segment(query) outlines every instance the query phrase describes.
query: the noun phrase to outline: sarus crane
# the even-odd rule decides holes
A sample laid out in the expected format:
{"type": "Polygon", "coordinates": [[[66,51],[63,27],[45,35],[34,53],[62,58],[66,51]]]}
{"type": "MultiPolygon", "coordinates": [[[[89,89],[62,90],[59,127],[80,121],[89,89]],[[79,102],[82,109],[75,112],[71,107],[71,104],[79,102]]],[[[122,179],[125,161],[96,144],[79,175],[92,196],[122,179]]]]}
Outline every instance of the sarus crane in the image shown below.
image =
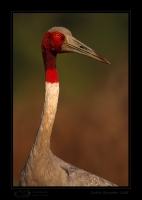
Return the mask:
{"type": "Polygon", "coordinates": [[[53,27],[44,34],[42,41],[42,55],[44,63],[45,69],[45,100],[40,123],[36,136],[35,140],[28,158],[22,172],[19,184],[19,186],[116,186],[116,185],[100,177],[78,168],[62,160],[52,153],[50,146],[50,140],[51,134],[56,112],[58,100],[59,92],[59,83],[58,74],[56,66],[56,56],[58,53],[73,52],[85,55],[98,60],[104,63],[109,64],[109,62],[99,54],[92,49],[81,42],[72,36],[71,32],[67,29],[63,27],[53,27]]]}

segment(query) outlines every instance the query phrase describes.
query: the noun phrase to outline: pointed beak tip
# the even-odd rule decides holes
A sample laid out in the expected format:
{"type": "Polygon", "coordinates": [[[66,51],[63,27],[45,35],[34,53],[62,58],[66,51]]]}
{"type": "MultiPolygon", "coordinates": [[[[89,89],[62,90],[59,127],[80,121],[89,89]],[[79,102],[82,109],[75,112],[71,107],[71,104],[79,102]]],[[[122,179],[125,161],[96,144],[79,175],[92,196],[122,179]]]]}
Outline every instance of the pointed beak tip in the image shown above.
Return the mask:
{"type": "Polygon", "coordinates": [[[110,64],[110,62],[108,60],[104,59],[103,58],[103,62],[106,64],[110,64]]]}
{"type": "Polygon", "coordinates": [[[107,64],[111,64],[108,60],[107,63],[107,64]]]}

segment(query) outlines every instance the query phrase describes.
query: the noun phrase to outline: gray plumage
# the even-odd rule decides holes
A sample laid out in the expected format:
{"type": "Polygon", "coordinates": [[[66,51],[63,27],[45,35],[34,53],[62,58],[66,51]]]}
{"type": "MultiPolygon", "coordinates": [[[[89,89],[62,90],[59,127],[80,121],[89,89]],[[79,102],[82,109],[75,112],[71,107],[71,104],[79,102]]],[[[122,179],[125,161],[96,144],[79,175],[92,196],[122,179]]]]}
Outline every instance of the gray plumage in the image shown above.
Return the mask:
{"type": "Polygon", "coordinates": [[[51,159],[49,163],[45,162],[40,161],[43,165],[46,163],[46,165],[50,165],[49,172],[46,168],[44,172],[44,167],[40,168],[35,174],[35,166],[30,165],[26,166],[26,169],[22,172],[22,176],[20,181],[20,185],[23,186],[72,186],[116,186],[116,185],[106,180],[88,172],[78,168],[62,160],[56,156],[51,152],[50,153],[51,159]]]}

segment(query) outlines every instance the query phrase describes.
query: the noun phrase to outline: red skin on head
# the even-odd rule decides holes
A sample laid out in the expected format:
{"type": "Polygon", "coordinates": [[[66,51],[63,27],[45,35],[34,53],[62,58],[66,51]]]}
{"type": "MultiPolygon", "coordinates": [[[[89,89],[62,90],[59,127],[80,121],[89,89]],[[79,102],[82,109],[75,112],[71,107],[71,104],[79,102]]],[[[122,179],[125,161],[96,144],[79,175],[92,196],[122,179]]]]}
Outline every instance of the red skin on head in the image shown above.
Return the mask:
{"type": "Polygon", "coordinates": [[[44,62],[45,68],[45,78],[46,82],[54,83],[59,82],[58,78],[58,74],[56,68],[56,55],[57,53],[61,53],[61,47],[64,42],[64,40],[65,36],[61,33],[57,32],[46,32],[42,40],[42,54],[44,62]]]}

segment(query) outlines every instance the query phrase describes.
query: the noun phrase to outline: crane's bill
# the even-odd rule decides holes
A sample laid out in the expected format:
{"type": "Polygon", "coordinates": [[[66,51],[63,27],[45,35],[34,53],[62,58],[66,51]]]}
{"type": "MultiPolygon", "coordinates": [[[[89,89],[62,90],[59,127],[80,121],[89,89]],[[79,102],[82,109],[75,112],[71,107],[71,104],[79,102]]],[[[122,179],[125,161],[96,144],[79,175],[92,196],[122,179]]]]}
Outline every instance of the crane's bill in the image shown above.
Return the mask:
{"type": "Polygon", "coordinates": [[[64,43],[62,46],[62,52],[74,52],[85,55],[89,57],[93,58],[104,63],[109,64],[111,63],[108,61],[102,56],[98,53],[96,52],[92,49],[75,38],[69,35],[66,35],[64,43]]]}

